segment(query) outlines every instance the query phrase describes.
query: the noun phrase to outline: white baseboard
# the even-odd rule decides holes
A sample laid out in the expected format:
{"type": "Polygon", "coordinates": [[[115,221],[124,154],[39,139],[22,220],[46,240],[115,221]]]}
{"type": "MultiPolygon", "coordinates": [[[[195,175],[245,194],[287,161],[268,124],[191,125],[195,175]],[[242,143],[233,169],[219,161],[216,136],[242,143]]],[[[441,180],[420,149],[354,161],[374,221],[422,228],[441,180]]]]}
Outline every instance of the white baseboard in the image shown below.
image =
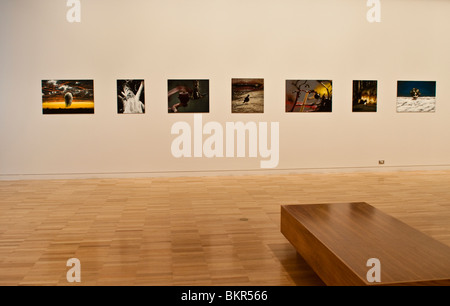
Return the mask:
{"type": "Polygon", "coordinates": [[[124,172],[120,173],[116,172],[106,173],[70,173],[26,174],[0,174],[0,181],[25,180],[55,180],[62,179],[66,180],[73,179],[102,179],[125,178],[147,178],[170,177],[194,177],[217,176],[240,176],[265,175],[325,174],[330,173],[336,174],[339,173],[370,173],[391,172],[414,171],[450,171],[450,165],[414,165],[412,166],[390,166],[368,167],[345,167],[323,168],[307,168],[275,169],[225,170],[199,171],[178,171],[156,172],[124,172]]]}

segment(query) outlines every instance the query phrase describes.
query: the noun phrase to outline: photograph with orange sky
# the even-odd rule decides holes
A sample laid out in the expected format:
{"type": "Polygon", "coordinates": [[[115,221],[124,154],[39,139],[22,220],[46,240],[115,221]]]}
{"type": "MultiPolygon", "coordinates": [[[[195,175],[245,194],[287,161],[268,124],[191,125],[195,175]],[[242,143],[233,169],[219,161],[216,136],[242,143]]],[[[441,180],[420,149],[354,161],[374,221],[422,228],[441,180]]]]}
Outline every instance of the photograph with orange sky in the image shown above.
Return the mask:
{"type": "Polygon", "coordinates": [[[43,114],[94,114],[94,84],[93,80],[42,80],[42,102],[43,114]]]}

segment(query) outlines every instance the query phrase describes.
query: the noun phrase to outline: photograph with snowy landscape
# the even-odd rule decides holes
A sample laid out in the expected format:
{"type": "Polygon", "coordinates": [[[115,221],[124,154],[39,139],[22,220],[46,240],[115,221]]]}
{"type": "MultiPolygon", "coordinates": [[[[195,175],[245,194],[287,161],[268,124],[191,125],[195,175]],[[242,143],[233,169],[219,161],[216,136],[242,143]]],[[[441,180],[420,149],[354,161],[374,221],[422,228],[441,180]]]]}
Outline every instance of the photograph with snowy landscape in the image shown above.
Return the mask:
{"type": "Polygon", "coordinates": [[[436,81],[398,81],[397,92],[397,112],[403,113],[404,112],[435,112],[436,108],[436,81]]]}

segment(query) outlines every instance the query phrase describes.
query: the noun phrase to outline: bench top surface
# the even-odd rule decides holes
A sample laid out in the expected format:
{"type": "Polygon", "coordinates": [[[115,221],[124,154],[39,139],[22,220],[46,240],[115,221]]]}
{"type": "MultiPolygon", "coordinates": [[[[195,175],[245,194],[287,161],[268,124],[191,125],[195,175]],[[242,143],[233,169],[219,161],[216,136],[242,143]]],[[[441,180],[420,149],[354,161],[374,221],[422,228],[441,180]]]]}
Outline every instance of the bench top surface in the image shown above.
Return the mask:
{"type": "Polygon", "coordinates": [[[293,217],[317,239],[338,257],[363,280],[370,268],[366,266],[367,260],[371,258],[376,258],[380,260],[382,283],[391,283],[422,280],[441,280],[450,279],[450,247],[428,236],[395,218],[386,214],[366,203],[358,203],[322,204],[300,205],[283,205],[282,209],[293,217]]]}

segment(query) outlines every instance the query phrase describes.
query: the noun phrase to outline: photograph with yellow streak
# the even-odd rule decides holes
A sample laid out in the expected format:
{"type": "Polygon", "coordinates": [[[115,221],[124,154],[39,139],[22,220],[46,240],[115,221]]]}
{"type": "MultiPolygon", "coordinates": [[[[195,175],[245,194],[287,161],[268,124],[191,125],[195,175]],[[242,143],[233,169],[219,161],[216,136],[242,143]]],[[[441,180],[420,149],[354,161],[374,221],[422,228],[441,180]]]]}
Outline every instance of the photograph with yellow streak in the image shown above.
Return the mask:
{"type": "Polygon", "coordinates": [[[286,80],[286,99],[285,112],[332,112],[332,80],[286,80]]]}
{"type": "Polygon", "coordinates": [[[353,80],[353,112],[377,112],[377,94],[378,88],[377,81],[363,80],[353,80]]]}
{"type": "Polygon", "coordinates": [[[43,114],[94,114],[94,84],[93,80],[42,80],[42,102],[43,114]]]}

